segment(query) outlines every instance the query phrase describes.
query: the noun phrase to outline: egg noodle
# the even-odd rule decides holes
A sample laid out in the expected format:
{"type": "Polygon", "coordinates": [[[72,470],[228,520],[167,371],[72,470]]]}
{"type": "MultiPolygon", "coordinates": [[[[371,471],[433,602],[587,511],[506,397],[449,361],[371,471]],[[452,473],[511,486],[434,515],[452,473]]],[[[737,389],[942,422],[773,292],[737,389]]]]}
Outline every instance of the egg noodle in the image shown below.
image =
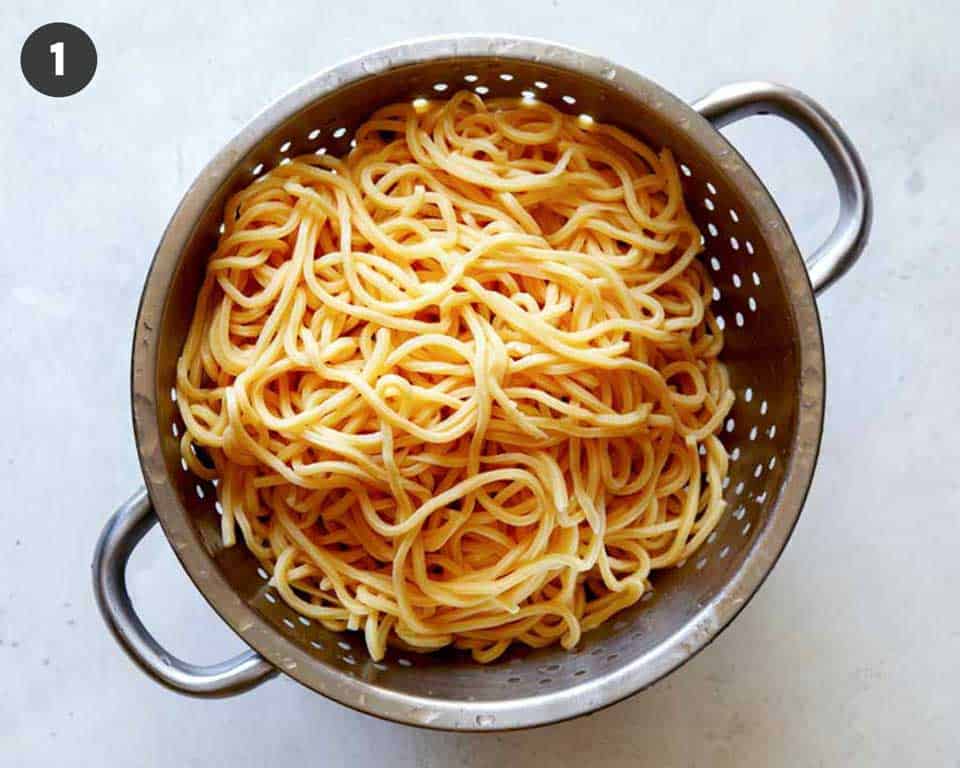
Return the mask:
{"type": "Polygon", "coordinates": [[[333,630],[362,630],[372,658],[381,659],[390,643],[424,651],[450,646],[469,650],[480,663],[494,660],[512,644],[575,646],[584,633],[643,597],[653,570],[674,566],[699,548],[721,518],[728,457],[716,434],[735,399],[720,354],[723,334],[709,307],[713,285],[698,259],[703,241],[684,204],[677,167],[668,148],[656,152],[628,133],[529,99],[489,99],[462,91],[446,101],[402,103],[382,108],[355,132],[356,145],[344,159],[313,153],[283,163],[228,200],[219,246],[211,256],[177,372],[177,400],[186,428],[180,450],[193,473],[216,481],[225,546],[241,539],[269,572],[272,585],[294,611],[333,630]]]}

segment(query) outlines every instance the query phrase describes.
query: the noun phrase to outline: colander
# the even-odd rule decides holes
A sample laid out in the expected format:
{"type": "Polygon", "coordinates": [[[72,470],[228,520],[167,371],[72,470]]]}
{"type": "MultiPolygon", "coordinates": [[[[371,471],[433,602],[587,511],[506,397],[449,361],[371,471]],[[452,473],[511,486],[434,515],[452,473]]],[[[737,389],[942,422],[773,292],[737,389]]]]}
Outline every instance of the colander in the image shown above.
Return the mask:
{"type": "Polygon", "coordinates": [[[204,169],[183,198],[161,240],[145,284],[136,325],[132,356],[132,401],[136,441],[146,486],[119,508],[101,534],[93,565],[96,597],[109,628],[133,660],[155,680],[181,693],[211,697],[238,693],[282,672],[316,691],[355,709],[403,723],[457,730],[507,729],[538,725],[590,712],[641,690],[692,657],[728,624],[755,592],[778,558],[797,520],[814,471],[824,411],[824,355],[814,295],[845,273],[861,253],[871,224],[871,199],[864,167],[845,133],[819,105],[795,90],[759,81],[725,86],[691,106],[632,71],[569,47],[531,39],[457,36],[416,41],[372,52],[323,72],[299,86],[254,118],[204,169]],[[392,649],[381,663],[368,657],[361,633],[333,633],[291,611],[269,585],[268,576],[244,546],[223,547],[214,485],[189,473],[179,454],[178,437],[184,429],[175,404],[175,364],[186,335],[208,255],[214,250],[226,198],[273,166],[303,152],[349,152],[353,130],[377,108],[391,102],[449,94],[463,87],[492,96],[533,96],[567,112],[617,124],[654,145],[670,147],[680,163],[688,206],[707,240],[703,258],[712,271],[716,312],[726,331],[725,358],[738,399],[721,435],[731,457],[725,518],[691,561],[653,576],[654,592],[584,637],[575,650],[514,648],[492,665],[478,665],[456,650],[426,655],[392,649]],[[750,115],[770,113],[800,126],[826,159],[839,189],[840,214],[831,235],[806,263],[770,193],[717,128],[750,115]],[[130,551],[158,519],[186,571],[216,612],[252,649],[218,665],[200,666],[177,659],[155,641],[136,614],[124,582],[130,551]]]}

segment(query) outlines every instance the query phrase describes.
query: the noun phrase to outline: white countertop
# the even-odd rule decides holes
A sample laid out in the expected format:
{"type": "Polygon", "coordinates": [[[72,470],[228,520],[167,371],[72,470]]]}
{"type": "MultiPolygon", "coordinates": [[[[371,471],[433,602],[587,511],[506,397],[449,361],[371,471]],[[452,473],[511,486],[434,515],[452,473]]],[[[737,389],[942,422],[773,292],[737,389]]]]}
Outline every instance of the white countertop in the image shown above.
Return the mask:
{"type": "MultiPolygon", "coordinates": [[[[789,2],[643,3],[626,0],[352,0],[342,3],[144,2],[6,0],[0,10],[0,159],[0,401],[5,427],[0,445],[0,766],[171,766],[350,765],[355,768],[464,765],[653,766],[960,766],[960,599],[960,450],[958,446],[960,359],[960,264],[957,259],[960,144],[960,63],[955,32],[960,16],[957,3],[789,2]],[[591,717],[533,731],[496,735],[458,735],[420,731],[356,714],[282,678],[229,701],[196,701],[163,690],[134,668],[108,634],[93,604],[88,570],[95,539],[111,510],[141,483],[129,419],[129,345],[140,288],[158,237],[182,193],[206,160],[260,107],[312,72],[365,49],[413,36],[453,31],[518,33],[556,39],[608,56],[690,100],[725,82],[754,77],[782,81],[814,95],[840,119],[862,152],[874,185],[875,233],[861,264],[819,300],[827,354],[828,408],[819,467],[806,508],[787,551],[762,590],[730,628],[698,657],[652,689],[591,717]],[[99,48],[99,71],[85,92],[60,101],[28,89],[18,68],[19,45],[35,27],[63,19],[83,26],[99,48]]],[[[172,651],[197,662],[216,662],[242,646],[196,593],[158,530],[133,557],[131,587],[146,622],[172,651]]],[[[758,118],[728,133],[769,184],[807,253],[832,225],[836,202],[825,166],[794,130],[758,118]]]]}

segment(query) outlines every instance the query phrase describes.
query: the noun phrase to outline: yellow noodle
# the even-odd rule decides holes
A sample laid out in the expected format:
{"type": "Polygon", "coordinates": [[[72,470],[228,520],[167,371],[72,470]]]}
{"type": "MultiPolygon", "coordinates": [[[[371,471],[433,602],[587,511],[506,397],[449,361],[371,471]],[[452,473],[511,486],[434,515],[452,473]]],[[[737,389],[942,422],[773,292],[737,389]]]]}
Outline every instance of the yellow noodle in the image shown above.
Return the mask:
{"type": "Polygon", "coordinates": [[[225,546],[241,538],[271,574],[271,582],[291,609],[334,630],[362,630],[372,658],[381,659],[392,642],[427,651],[453,644],[487,663],[512,644],[575,646],[582,634],[637,601],[650,589],[651,572],[688,558],[710,534],[721,516],[728,457],[716,435],[734,399],[720,355],[723,335],[710,309],[712,285],[698,259],[702,239],[684,205],[677,167],[668,149],[656,151],[617,128],[579,120],[533,100],[483,99],[463,91],[447,101],[386,106],[356,131],[357,145],[345,159],[306,154],[278,167],[228,200],[220,242],[212,255],[177,371],[177,401],[186,426],[180,449],[191,471],[217,480],[225,546]]]}

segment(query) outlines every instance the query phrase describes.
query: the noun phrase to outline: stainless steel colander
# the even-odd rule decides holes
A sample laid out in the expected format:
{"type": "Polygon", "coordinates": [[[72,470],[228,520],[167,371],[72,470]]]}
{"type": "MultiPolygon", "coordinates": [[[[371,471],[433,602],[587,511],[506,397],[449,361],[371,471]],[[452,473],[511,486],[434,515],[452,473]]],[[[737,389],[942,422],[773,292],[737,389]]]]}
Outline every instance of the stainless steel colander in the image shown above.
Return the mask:
{"type": "Polygon", "coordinates": [[[502,37],[447,37],[402,44],[362,56],[320,74],[287,94],[250,122],[204,169],[177,209],[158,248],[145,285],[135,331],[132,364],[133,419],[145,486],[115,513],[102,533],[93,562],[96,597],[110,629],[135,662],[156,680],[182,693],[214,697],[240,692],[281,671],[318,692],[364,712],[405,723],[457,730],[504,729],[538,725],[586,713],[643,689],[693,656],[731,621],[769,573],[796,523],[813,474],[823,422],[824,356],[814,295],[840,277],[861,254],[870,228],[871,202],[865,169],[845,133],[820,106],[795,90],[758,81],[722,87],[691,107],[643,77],[603,59],[548,42],[502,37]],[[453,651],[429,655],[391,651],[382,663],[369,659],[361,634],[334,634],[292,612],[277,596],[254,557],[243,547],[222,547],[214,486],[188,473],[179,456],[178,435],[183,428],[174,400],[175,365],[189,325],[207,257],[214,248],[226,197],[287,157],[324,148],[335,155],[348,151],[353,130],[375,109],[390,102],[453,92],[461,87],[496,96],[531,94],[565,111],[620,125],[653,145],[670,147],[681,164],[687,202],[706,239],[705,258],[716,282],[715,305],[726,330],[725,359],[738,397],[722,436],[732,456],[725,518],[695,557],[678,568],[655,574],[648,598],[585,636],[576,650],[515,648],[494,664],[482,666],[453,651]],[[134,546],[158,519],[182,564],[202,594],[252,650],[218,665],[203,667],[180,661],[159,646],[139,620],[125,588],[125,565],[134,546]],[[832,234],[805,265],[787,225],[765,186],[716,128],[747,116],[771,113],[798,125],[820,150],[836,179],[841,212],[832,234]]]}

